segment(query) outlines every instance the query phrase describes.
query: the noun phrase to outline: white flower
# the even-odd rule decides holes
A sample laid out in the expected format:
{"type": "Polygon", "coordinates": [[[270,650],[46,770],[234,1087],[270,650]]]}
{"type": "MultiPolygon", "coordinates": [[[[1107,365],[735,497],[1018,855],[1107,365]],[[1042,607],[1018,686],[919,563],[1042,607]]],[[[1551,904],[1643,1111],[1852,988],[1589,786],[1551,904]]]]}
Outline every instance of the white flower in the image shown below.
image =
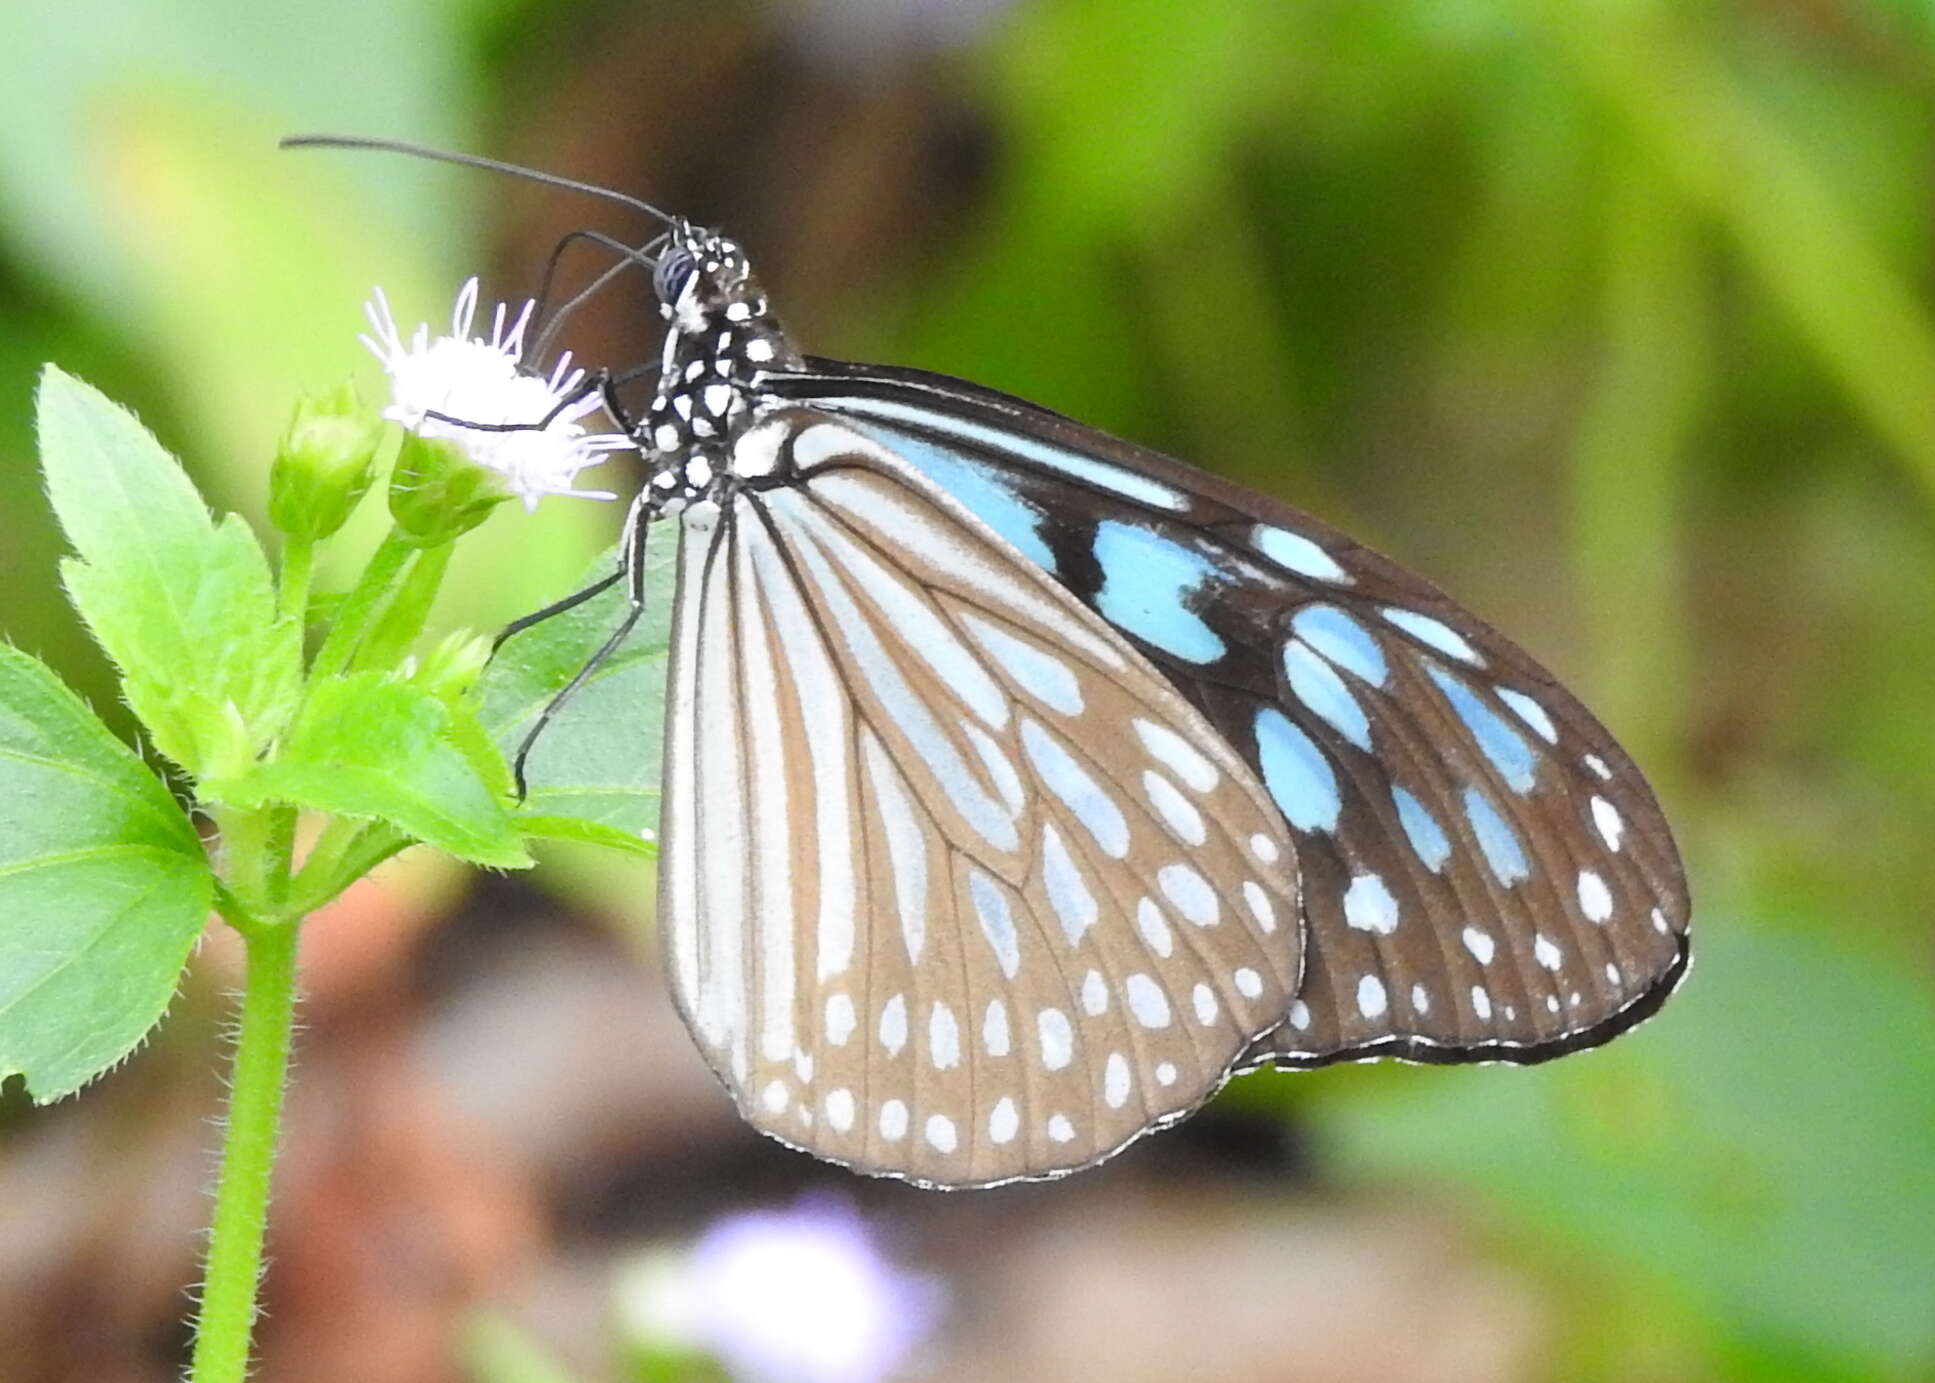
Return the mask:
{"type": "Polygon", "coordinates": [[[547,378],[522,369],[525,332],[535,306],[527,301],[507,330],[508,306],[496,305],[489,339],[471,336],[478,303],[478,281],[472,277],[461,289],[453,310],[450,334],[431,339],[428,326],[420,324],[406,343],[379,286],[364,309],[375,334],[360,337],[391,379],[392,402],[381,414],[424,437],[454,441],[473,461],[503,475],[507,487],[532,510],[543,495],[612,500],[613,492],[575,488],[577,471],[602,461],[609,452],[634,448],[634,441],[622,433],[591,434],[577,420],[601,407],[596,391],[577,397],[586,372],[572,368],[567,352],[547,378]],[[487,430],[475,425],[536,424],[549,417],[549,424],[504,431],[487,430]]]}

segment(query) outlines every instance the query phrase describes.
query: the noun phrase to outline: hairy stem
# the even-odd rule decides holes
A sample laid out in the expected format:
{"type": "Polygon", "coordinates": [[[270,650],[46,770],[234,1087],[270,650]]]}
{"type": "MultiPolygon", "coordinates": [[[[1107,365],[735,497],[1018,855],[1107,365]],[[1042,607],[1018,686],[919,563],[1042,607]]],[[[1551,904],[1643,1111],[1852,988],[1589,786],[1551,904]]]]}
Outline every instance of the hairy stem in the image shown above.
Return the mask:
{"type": "Polygon", "coordinates": [[[252,928],[244,935],[248,962],[222,1150],[221,1169],[190,1375],[191,1383],[241,1383],[247,1376],[273,1164],[290,1050],[294,1007],[298,926],[286,920],[252,928]]]}

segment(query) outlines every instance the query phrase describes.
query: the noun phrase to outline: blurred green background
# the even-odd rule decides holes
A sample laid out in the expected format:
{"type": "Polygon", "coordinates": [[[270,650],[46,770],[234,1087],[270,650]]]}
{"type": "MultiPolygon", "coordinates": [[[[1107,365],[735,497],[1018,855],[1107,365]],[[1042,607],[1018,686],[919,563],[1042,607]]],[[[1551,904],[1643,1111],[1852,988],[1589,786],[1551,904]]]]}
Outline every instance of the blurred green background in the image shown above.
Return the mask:
{"type": "MultiPolygon", "coordinates": [[[[854,1181],[743,1133],[699,1069],[651,974],[649,881],[565,858],[545,880],[471,880],[409,858],[316,924],[263,1340],[265,1379],[617,1378],[606,1310],[611,1264],[644,1243],[679,1243],[716,1212],[829,1185],[855,1196],[902,1256],[948,1283],[949,1318],[914,1372],[936,1378],[1903,1379],[1935,1377],[1935,13],[1928,0],[1021,0],[824,0],[786,5],[509,0],[346,0],[298,9],[226,0],[13,0],[0,13],[0,624],[110,711],[113,687],[57,590],[57,536],[34,469],[29,392],[50,359],[135,406],[220,504],[259,518],[269,454],[296,391],[377,374],[356,343],[361,299],[382,282],[405,322],[440,319],[464,275],[504,298],[531,293],[551,242],[581,224],[640,240],[649,232],[598,202],[379,154],[277,153],[275,138],[302,129],[388,135],[492,154],[632,191],[740,236],[809,351],[937,368],[1019,393],[1297,502],[1432,576],[1570,680],[1646,766],[1678,830],[1695,889],[1696,973],[1655,1023],[1609,1050],[1530,1071],[1349,1069],[1242,1080],[1205,1117],[1071,1183],[951,1198],[854,1181]]],[[[126,1071],[54,1110],[0,1100],[0,1379],[166,1379],[181,1354],[232,950],[214,930],[171,1021],[126,1071]]],[[[488,524],[453,585],[445,620],[487,627],[554,597],[616,532],[617,510],[558,502],[488,524]]],[[[602,296],[568,341],[590,362],[629,363],[655,348],[642,285],[602,296]]]]}

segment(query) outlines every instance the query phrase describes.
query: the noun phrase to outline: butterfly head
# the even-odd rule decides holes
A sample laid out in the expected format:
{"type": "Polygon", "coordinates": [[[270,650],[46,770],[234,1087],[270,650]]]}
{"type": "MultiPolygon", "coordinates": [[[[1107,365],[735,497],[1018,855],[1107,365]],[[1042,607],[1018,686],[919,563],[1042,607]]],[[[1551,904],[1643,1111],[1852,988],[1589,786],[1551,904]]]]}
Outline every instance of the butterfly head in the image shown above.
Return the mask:
{"type": "Polygon", "coordinates": [[[653,284],[662,317],[680,334],[697,335],[715,329],[718,322],[746,323],[765,317],[770,304],[742,248],[734,241],[715,232],[681,221],[673,229],[654,269],[653,284]]]}
{"type": "Polygon", "coordinates": [[[725,477],[733,440],[753,418],[760,396],[759,375],[765,370],[797,368],[801,360],[771,312],[769,300],[745,253],[734,240],[681,220],[674,225],[654,266],[653,285],[666,330],[657,394],[636,434],[658,466],[651,489],[669,505],[704,494],[725,477]]]}

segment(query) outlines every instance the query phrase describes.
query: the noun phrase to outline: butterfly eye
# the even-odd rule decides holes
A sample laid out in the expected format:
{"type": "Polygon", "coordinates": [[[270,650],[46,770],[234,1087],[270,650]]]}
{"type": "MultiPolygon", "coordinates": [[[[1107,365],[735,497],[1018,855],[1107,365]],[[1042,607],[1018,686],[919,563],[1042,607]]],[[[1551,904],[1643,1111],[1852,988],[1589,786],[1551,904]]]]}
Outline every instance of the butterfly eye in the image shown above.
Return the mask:
{"type": "Polygon", "coordinates": [[[696,275],[698,266],[692,255],[682,247],[673,247],[662,256],[654,270],[654,290],[661,303],[668,307],[676,307],[696,275]]]}

